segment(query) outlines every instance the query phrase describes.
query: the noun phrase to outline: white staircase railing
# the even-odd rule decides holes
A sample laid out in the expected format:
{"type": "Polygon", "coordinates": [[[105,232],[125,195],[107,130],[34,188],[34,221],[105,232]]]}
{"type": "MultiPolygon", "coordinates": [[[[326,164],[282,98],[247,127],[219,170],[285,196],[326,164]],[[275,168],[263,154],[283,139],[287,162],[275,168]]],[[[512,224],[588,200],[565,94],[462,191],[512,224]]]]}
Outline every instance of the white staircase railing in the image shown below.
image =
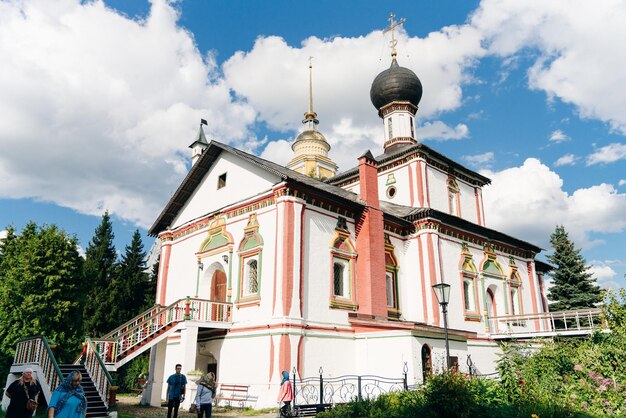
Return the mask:
{"type": "Polygon", "coordinates": [[[598,308],[589,309],[531,314],[498,316],[488,317],[489,333],[492,338],[529,338],[534,336],[581,335],[589,334],[595,331],[609,330],[604,318],[602,309],[598,308]]]}
{"type": "MultiPolygon", "coordinates": [[[[193,320],[205,322],[219,322],[223,323],[231,321],[232,303],[214,301],[191,298],[185,298],[177,301],[166,307],[155,307],[146,312],[141,320],[133,320],[107,335],[110,338],[92,339],[95,349],[100,355],[105,365],[115,365],[119,361],[143,346],[164,331],[185,320],[193,320]]],[[[135,318],[141,318],[141,315],[135,318]]]]}

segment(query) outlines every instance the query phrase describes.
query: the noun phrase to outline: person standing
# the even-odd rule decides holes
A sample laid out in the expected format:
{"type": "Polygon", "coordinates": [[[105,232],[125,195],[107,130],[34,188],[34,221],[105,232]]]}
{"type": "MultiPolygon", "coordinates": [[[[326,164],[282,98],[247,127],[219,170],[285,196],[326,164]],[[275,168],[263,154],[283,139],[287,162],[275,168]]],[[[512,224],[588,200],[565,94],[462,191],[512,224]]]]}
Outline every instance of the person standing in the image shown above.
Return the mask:
{"type": "Polygon", "coordinates": [[[176,364],[175,369],[175,374],[172,374],[167,380],[167,388],[168,410],[167,418],[176,418],[178,417],[178,411],[180,404],[184,399],[186,388],[187,380],[185,375],[181,373],[182,368],[182,364],[176,364]],[[172,410],[173,412],[173,417],[172,416],[172,410]]]}
{"type": "Polygon", "coordinates": [[[198,388],[195,396],[194,404],[197,405],[198,417],[202,418],[204,414],[206,418],[211,418],[212,412],[212,403],[215,396],[216,387],[215,376],[214,372],[209,372],[202,377],[197,383],[198,388]]]}
{"type": "Polygon", "coordinates": [[[28,418],[32,416],[34,411],[27,410],[26,405],[29,398],[37,402],[40,391],[38,383],[33,376],[33,369],[29,368],[26,368],[19,379],[15,380],[6,390],[6,396],[10,398],[10,402],[6,412],[6,418],[28,418]]]}
{"type": "Polygon", "coordinates": [[[87,402],[83,388],[80,383],[82,380],[82,374],[76,370],[69,373],[63,382],[55,390],[52,395],[48,410],[48,418],[81,418],[85,417],[87,409],[87,402]]]}
{"type": "Polygon", "coordinates": [[[290,416],[289,411],[293,397],[293,390],[292,385],[289,379],[289,373],[286,371],[282,371],[282,378],[281,385],[278,397],[279,404],[284,403],[280,408],[280,416],[283,417],[290,416]]]}

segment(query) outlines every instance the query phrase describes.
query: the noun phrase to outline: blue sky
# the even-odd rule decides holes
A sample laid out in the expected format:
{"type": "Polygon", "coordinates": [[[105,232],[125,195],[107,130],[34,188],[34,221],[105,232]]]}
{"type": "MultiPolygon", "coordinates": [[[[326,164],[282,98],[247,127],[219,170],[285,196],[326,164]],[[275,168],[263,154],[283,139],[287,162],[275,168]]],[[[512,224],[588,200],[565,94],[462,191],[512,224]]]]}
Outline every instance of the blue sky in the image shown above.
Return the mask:
{"type": "Polygon", "coordinates": [[[603,286],[626,286],[626,46],[619,40],[626,39],[626,5],[617,2],[559,1],[317,1],[313,3],[191,0],[171,3],[161,0],[82,2],[75,0],[0,0],[0,215],[0,229],[11,224],[21,229],[25,222],[54,223],[77,236],[85,248],[105,208],[113,214],[117,250],[122,251],[137,226],[144,234],[147,248],[152,241],[145,233],[189,168],[189,149],[201,117],[208,120],[207,135],[280,163],[290,160],[289,143],[296,137],[307,102],[308,56],[314,56],[314,101],[321,129],[333,147],[330,156],[345,170],[367,149],[382,150],[382,126],[368,96],[374,76],[389,65],[388,35],[381,34],[391,11],[407,20],[398,34],[398,62],[415,71],[425,86],[418,116],[418,136],[428,145],[494,180],[484,191],[488,226],[549,249],[548,237],[556,224],[564,224],[603,286]]]}

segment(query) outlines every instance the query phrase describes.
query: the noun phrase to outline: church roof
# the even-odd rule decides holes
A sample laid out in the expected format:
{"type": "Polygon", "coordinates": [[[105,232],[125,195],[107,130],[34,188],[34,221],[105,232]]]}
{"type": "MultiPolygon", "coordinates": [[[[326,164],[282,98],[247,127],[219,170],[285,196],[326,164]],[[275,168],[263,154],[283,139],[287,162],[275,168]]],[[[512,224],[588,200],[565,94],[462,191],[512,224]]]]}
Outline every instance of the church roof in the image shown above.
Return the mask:
{"type": "Polygon", "coordinates": [[[252,164],[283,179],[302,184],[319,190],[341,200],[344,204],[360,206],[364,204],[356,194],[336,186],[325,183],[272,162],[250,154],[214,140],[212,140],[197,162],[193,166],[150,229],[148,234],[155,236],[169,226],[198,186],[209,169],[223,151],[235,155],[252,164]]]}
{"type": "MultiPolygon", "coordinates": [[[[218,141],[212,140],[197,162],[193,166],[150,229],[148,234],[155,236],[169,226],[186,203],[202,180],[204,176],[223,151],[236,156],[262,169],[279,177],[284,181],[298,184],[317,191],[329,198],[337,201],[353,209],[360,210],[364,208],[365,204],[358,195],[337,186],[320,181],[277,164],[229,146],[218,141]]],[[[418,208],[400,205],[380,200],[380,207],[386,218],[402,225],[411,226],[413,222],[421,219],[432,218],[465,231],[472,232],[489,239],[498,241],[537,253],[541,251],[539,247],[497,231],[478,225],[458,217],[431,208],[418,208]]]]}
{"type": "MultiPolygon", "coordinates": [[[[468,181],[480,186],[486,185],[491,183],[490,179],[476,172],[465,167],[422,143],[408,145],[402,145],[395,147],[380,155],[374,158],[380,167],[392,161],[397,160],[411,153],[420,152],[426,155],[427,159],[452,169],[457,173],[465,176],[468,181]]],[[[338,174],[330,179],[326,180],[327,183],[333,184],[337,184],[353,177],[358,177],[358,166],[338,174]]]]}
{"type": "Polygon", "coordinates": [[[413,71],[407,68],[399,66],[395,57],[394,57],[389,68],[378,74],[371,85],[370,96],[373,105],[378,110],[384,106],[393,102],[408,102],[417,107],[421,99],[423,90],[422,85],[419,79],[413,71]]]}

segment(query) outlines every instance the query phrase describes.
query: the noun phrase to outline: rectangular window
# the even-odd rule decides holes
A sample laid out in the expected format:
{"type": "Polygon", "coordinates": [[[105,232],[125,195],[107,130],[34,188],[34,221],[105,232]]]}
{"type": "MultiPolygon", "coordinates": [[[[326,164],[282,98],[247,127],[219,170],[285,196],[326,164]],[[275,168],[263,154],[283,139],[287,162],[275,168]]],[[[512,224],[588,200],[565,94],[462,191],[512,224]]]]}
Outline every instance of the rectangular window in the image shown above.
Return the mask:
{"type": "Polygon", "coordinates": [[[392,139],[393,135],[392,120],[391,116],[390,118],[389,116],[388,123],[388,139],[392,139]]]}
{"type": "Polygon", "coordinates": [[[335,296],[345,297],[344,288],[345,265],[341,262],[335,261],[333,268],[334,292],[333,292],[335,296]]]}
{"type": "Polygon", "coordinates": [[[257,267],[258,265],[257,260],[253,259],[247,263],[247,275],[246,273],[247,284],[246,289],[247,287],[248,294],[256,294],[258,291],[258,280],[257,276],[258,274],[257,267]]]}
{"type": "Polygon", "coordinates": [[[413,117],[410,117],[410,125],[411,137],[414,138],[415,138],[414,121],[413,117]]]}
{"type": "Polygon", "coordinates": [[[458,216],[458,205],[457,203],[458,195],[455,191],[449,190],[449,206],[450,214],[458,216]]]}
{"type": "Polygon", "coordinates": [[[476,311],[475,304],[475,296],[474,279],[470,277],[464,277],[463,282],[464,310],[473,312],[476,311]]]}
{"type": "Polygon", "coordinates": [[[226,186],[226,183],[227,173],[222,173],[218,178],[217,189],[220,189],[226,186]]]}
{"type": "Polygon", "coordinates": [[[511,315],[516,315],[521,314],[520,310],[519,299],[519,291],[518,287],[511,287],[511,315]]]}
{"type": "Polygon", "coordinates": [[[386,287],[387,303],[387,307],[392,308],[396,308],[397,306],[396,302],[395,285],[395,274],[392,272],[386,272],[386,287]]]}

